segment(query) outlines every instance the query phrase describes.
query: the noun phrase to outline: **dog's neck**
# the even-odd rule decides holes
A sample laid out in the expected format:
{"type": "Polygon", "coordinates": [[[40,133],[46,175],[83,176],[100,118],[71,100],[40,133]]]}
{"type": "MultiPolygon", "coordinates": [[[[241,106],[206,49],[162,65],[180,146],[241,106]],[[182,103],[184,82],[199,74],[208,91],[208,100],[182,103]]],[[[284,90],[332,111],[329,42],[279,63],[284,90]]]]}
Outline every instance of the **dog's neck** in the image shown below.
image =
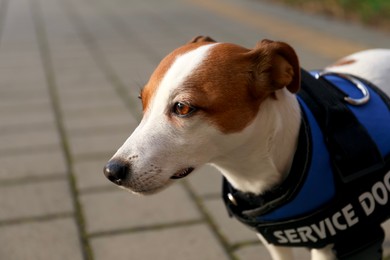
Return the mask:
{"type": "Polygon", "coordinates": [[[240,135],[245,135],[246,142],[226,155],[213,161],[212,164],[217,167],[232,185],[237,189],[244,192],[250,192],[256,194],[260,194],[280,184],[288,174],[293,159],[297,144],[301,120],[300,109],[296,96],[292,94],[285,89],[276,92],[276,99],[272,98],[266,99],[261,105],[257,116],[251,124],[240,135]]]}

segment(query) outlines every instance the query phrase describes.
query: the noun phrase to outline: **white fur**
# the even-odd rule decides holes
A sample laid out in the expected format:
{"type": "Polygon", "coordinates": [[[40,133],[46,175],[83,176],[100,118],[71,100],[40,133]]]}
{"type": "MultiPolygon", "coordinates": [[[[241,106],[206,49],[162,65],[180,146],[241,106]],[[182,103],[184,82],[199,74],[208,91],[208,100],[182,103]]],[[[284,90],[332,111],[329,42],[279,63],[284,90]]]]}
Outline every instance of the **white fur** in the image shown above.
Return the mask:
{"type": "MultiPolygon", "coordinates": [[[[188,167],[196,167],[209,163],[218,168],[234,187],[242,191],[260,194],[282,180],[288,172],[295,152],[301,118],[299,107],[296,97],[285,89],[276,92],[277,99],[267,99],[262,103],[257,117],[241,132],[230,134],[223,134],[212,125],[200,117],[194,116],[187,119],[180,119],[180,126],[173,126],[169,120],[169,110],[174,103],[180,100],[181,94],[174,91],[188,78],[207,57],[208,52],[215,44],[211,44],[200,47],[177,58],[162,80],[148,110],[145,114],[143,120],[134,132],[117,152],[114,157],[128,160],[132,167],[132,176],[122,184],[134,192],[145,194],[155,192],[173,182],[170,178],[178,170],[188,167]]],[[[373,50],[355,54],[348,57],[355,60],[353,64],[336,67],[328,67],[327,70],[354,74],[362,77],[372,82],[383,89],[389,94],[390,70],[390,50],[373,50]]],[[[269,244],[260,236],[274,259],[293,259],[291,248],[277,247],[269,244]]],[[[312,250],[312,259],[319,260],[335,259],[330,246],[320,250],[312,250]]]]}
{"type": "Polygon", "coordinates": [[[381,89],[388,95],[390,95],[390,84],[389,80],[390,76],[390,50],[386,49],[371,49],[352,54],[342,59],[345,60],[354,60],[355,62],[346,65],[340,66],[330,66],[325,69],[336,72],[353,74],[361,77],[368,80],[381,89]]]}

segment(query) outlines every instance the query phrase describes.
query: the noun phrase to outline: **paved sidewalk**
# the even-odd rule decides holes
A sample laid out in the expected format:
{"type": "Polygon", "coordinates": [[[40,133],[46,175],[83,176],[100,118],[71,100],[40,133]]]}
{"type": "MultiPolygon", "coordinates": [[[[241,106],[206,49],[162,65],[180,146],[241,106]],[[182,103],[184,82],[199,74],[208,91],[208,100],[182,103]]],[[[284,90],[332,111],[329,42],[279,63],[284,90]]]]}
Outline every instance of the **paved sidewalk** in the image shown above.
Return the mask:
{"type": "MultiPolygon", "coordinates": [[[[250,47],[263,38],[282,39],[294,45],[300,55],[303,66],[310,68],[319,68],[352,50],[368,47],[390,47],[390,36],[355,26],[336,23],[253,1],[165,0],[0,0],[0,260],[113,259],[141,260],[158,259],[211,259],[271,259],[253,233],[234,220],[229,219],[220,199],[220,175],[213,169],[206,167],[158,195],[147,197],[136,197],[113,186],[103,176],[102,169],[106,162],[132,131],[140,119],[140,105],[137,97],[139,91],[160,59],[171,50],[197,35],[206,34],[219,40],[235,42],[250,47]],[[312,35],[305,43],[301,40],[312,35]],[[327,46],[330,38],[333,46],[327,46]]],[[[306,250],[296,250],[299,259],[307,259],[306,250]]],[[[386,240],[386,254],[390,253],[390,240],[386,240]]]]}

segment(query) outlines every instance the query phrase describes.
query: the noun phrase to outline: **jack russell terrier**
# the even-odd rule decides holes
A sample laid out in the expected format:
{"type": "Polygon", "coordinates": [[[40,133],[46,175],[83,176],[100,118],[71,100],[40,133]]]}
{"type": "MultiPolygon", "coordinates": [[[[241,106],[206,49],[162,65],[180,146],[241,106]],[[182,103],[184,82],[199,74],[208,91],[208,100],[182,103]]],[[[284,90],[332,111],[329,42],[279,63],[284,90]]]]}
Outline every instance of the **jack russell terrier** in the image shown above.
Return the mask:
{"type": "Polygon", "coordinates": [[[344,58],[322,71],[308,72],[301,69],[295,51],[287,43],[264,40],[251,49],[228,43],[218,43],[208,37],[198,36],[163,59],[140,94],[143,108],[143,120],[103,169],[106,177],[114,183],[137,194],[151,194],[161,190],[205,164],[212,164],[224,175],[223,198],[230,214],[256,231],[274,259],[292,259],[291,247],[300,246],[312,248],[312,259],[380,259],[384,234],[380,224],[390,217],[390,114],[389,110],[390,76],[390,50],[379,49],[360,52],[344,58]]]}

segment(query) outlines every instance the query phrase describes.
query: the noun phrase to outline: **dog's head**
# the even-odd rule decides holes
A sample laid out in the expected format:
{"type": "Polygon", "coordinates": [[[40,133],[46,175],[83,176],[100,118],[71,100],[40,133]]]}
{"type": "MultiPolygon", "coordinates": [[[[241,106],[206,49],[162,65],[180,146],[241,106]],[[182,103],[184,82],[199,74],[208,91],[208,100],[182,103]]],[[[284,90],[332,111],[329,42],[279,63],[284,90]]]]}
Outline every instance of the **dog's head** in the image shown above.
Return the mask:
{"type": "Polygon", "coordinates": [[[295,94],[299,88],[299,68],[297,56],[291,47],[285,43],[266,40],[259,42],[254,49],[247,49],[230,43],[218,43],[208,37],[198,36],[187,44],[175,50],[163,59],[140,94],[143,108],[143,118],[139,125],[105,167],[104,172],[109,180],[136,193],[147,194],[153,193],[165,187],[175,180],[186,176],[199,166],[212,162],[234,149],[238,149],[251,137],[245,131],[257,115],[261,103],[268,98],[275,98],[274,92],[285,87],[295,94]]]}

